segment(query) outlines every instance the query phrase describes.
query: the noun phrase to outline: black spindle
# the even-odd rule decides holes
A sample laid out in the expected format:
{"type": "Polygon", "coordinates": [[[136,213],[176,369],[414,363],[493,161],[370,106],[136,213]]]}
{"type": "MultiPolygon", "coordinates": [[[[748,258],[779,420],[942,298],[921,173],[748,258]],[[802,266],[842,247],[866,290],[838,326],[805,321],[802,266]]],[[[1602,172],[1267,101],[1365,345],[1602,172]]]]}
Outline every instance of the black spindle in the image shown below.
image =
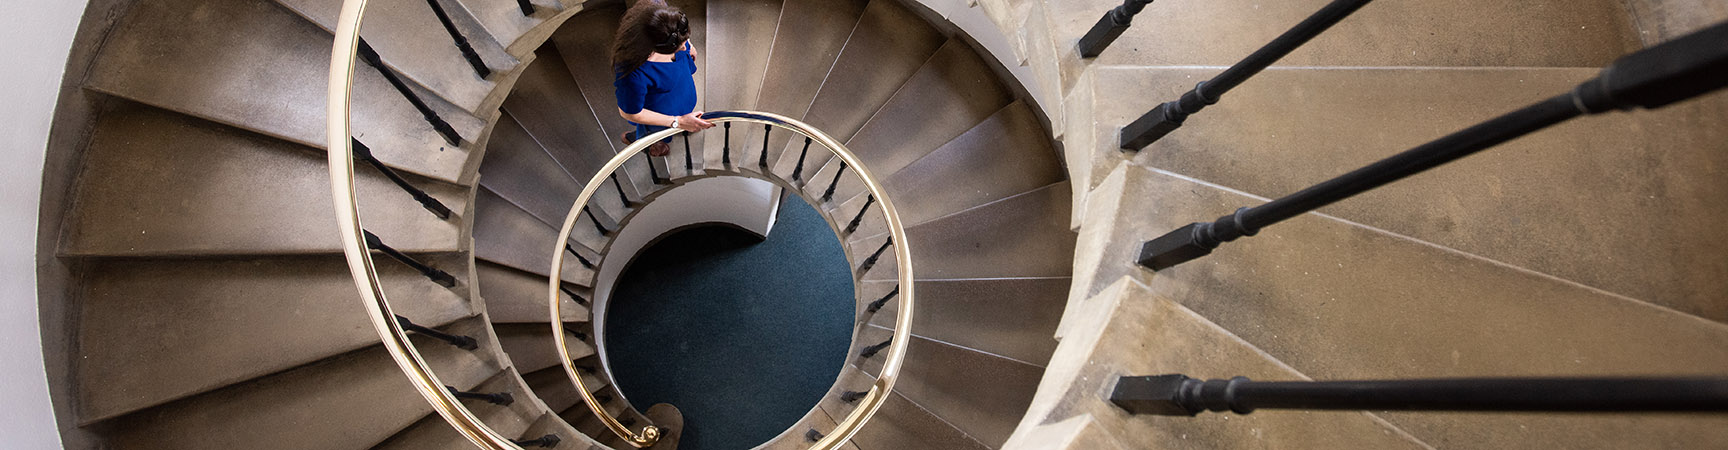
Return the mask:
{"type": "Polygon", "coordinates": [[[1207,411],[1247,414],[1257,409],[1548,412],[1728,412],[1728,378],[1510,378],[1257,382],[1241,377],[1203,381],[1178,374],[1169,375],[1120,377],[1109,399],[1117,406],[1136,414],[1190,416],[1207,411]]]}
{"type": "Polygon", "coordinates": [[[429,5],[445,29],[452,37],[456,45],[463,56],[472,67],[480,78],[484,79],[489,77],[491,72],[479,55],[455,26],[438,0],[427,0],[429,5]]]}
{"type": "Polygon", "coordinates": [[[771,124],[764,124],[764,135],[762,151],[759,155],[759,167],[766,169],[768,166],[768,154],[770,135],[772,128],[771,124]]]}
{"type": "Polygon", "coordinates": [[[888,301],[896,296],[899,292],[899,287],[897,284],[892,291],[880,298],[870,303],[867,308],[868,312],[873,313],[878,312],[888,301]]]}
{"type": "Polygon", "coordinates": [[[453,146],[459,146],[461,142],[461,137],[454,128],[434,111],[390,68],[383,63],[380,56],[369,45],[364,39],[360,39],[358,53],[360,58],[379,71],[393,87],[409,101],[423,116],[440,136],[444,138],[446,142],[453,146]]]}
{"type": "Polygon", "coordinates": [[[730,157],[730,149],[729,145],[730,141],[730,131],[731,123],[727,122],[723,124],[724,141],[723,144],[723,165],[727,166],[731,166],[730,157]]]}
{"type": "Polygon", "coordinates": [[[448,334],[440,331],[419,325],[414,323],[405,317],[397,314],[395,317],[400,327],[409,332],[413,332],[437,339],[462,349],[467,350],[474,350],[478,348],[477,342],[474,338],[466,336],[448,334]]]}
{"type": "Polygon", "coordinates": [[[656,166],[654,157],[644,152],[645,158],[647,158],[650,170],[651,181],[657,185],[664,184],[665,179],[659,175],[659,172],[656,166]]]}
{"type": "Polygon", "coordinates": [[[532,16],[535,12],[535,5],[532,4],[530,0],[517,0],[518,5],[520,10],[524,16],[532,16]]]}
{"type": "Polygon", "coordinates": [[[1262,228],[1475,153],[1575,117],[1620,109],[1657,108],[1728,86],[1728,78],[1721,75],[1728,70],[1728,44],[1728,21],[1623,57],[1603,69],[1599,77],[1583,82],[1571,91],[1461,130],[1263,205],[1242,209],[1211,222],[1195,222],[1144,243],[1137,262],[1155,271],[1206,256],[1220,244],[1245,236],[1252,236],[1262,228]]]}
{"type": "Polygon", "coordinates": [[[564,293],[572,298],[575,303],[583,305],[588,305],[588,300],[578,294],[566,286],[560,286],[560,290],[564,293]]]}
{"type": "Polygon", "coordinates": [[[1130,27],[1132,18],[1143,10],[1153,0],[1126,0],[1123,4],[1107,12],[1079,41],[1078,47],[1081,57],[1090,58],[1097,56],[1124,32],[1130,27]]]}
{"type": "Polygon", "coordinates": [[[872,357],[884,349],[890,346],[892,342],[892,336],[890,338],[878,344],[872,345],[865,348],[860,352],[860,356],[866,358],[872,357]]]}
{"type": "Polygon", "coordinates": [[[837,187],[837,183],[846,170],[847,169],[847,165],[845,161],[841,161],[839,168],[835,173],[829,185],[820,200],[825,203],[830,201],[837,187]]]}
{"type": "Polygon", "coordinates": [[[602,235],[610,234],[610,230],[602,224],[594,213],[592,213],[589,206],[584,205],[582,208],[583,212],[589,219],[596,230],[602,235]]]}
{"type": "Polygon", "coordinates": [[[356,139],[351,138],[353,153],[356,158],[370,165],[381,172],[391,181],[409,194],[426,209],[434,214],[440,219],[448,220],[452,213],[450,209],[435,198],[411,184],[392,169],[384,164],[373,155],[368,147],[356,139]]]}
{"type": "Polygon", "coordinates": [[[635,203],[629,199],[622,186],[618,178],[618,172],[613,172],[609,177],[619,196],[623,206],[627,208],[635,207],[635,203]]]}
{"type": "Polygon", "coordinates": [[[817,442],[826,436],[825,435],[812,428],[807,431],[805,437],[808,442],[817,442]]]}
{"type": "Polygon", "coordinates": [[[522,440],[512,439],[511,442],[516,445],[522,447],[535,447],[550,448],[555,447],[562,441],[558,436],[551,434],[547,434],[532,440],[522,440]]]}
{"type": "Polygon", "coordinates": [[[511,405],[514,401],[512,395],[507,392],[502,392],[489,394],[483,393],[462,391],[452,386],[445,386],[453,396],[464,399],[475,399],[498,405],[505,406],[511,405]]]}
{"type": "Polygon", "coordinates": [[[611,402],[613,398],[610,394],[602,393],[595,396],[596,401],[601,404],[607,404],[611,402]]]}
{"type": "Polygon", "coordinates": [[[806,137],[795,168],[792,174],[792,179],[795,181],[801,181],[801,174],[812,139],[811,137],[806,137]]]}
{"type": "Polygon", "coordinates": [[[690,133],[684,131],[681,135],[683,136],[684,148],[684,161],[687,175],[694,173],[692,154],[689,141],[690,133]]]}
{"type": "Polygon", "coordinates": [[[859,210],[853,219],[848,224],[845,229],[846,234],[850,234],[854,232],[860,224],[865,214],[875,201],[873,194],[868,194],[867,201],[859,210]]]}
{"type": "Polygon", "coordinates": [[[846,391],[838,398],[845,403],[853,403],[863,398],[867,395],[868,391],[846,391]]]}
{"type": "Polygon", "coordinates": [[[1216,103],[1222,95],[1345,18],[1372,0],[1335,0],[1283,34],[1210,80],[1202,82],[1175,101],[1168,102],[1154,108],[1121,130],[1120,149],[1137,151],[1180,127],[1188,115],[1198,112],[1206,106],[1216,103]]]}
{"type": "Polygon", "coordinates": [[[581,265],[589,269],[593,269],[594,265],[580,253],[570,244],[566,242],[565,250],[576,257],[581,265]]]}
{"type": "Polygon", "coordinates": [[[423,275],[438,284],[445,287],[454,287],[456,283],[455,278],[446,272],[426,265],[395,249],[384,244],[379,237],[367,230],[363,230],[364,238],[369,249],[378,250],[418,271],[423,275]]]}
{"type": "Polygon", "coordinates": [[[859,271],[861,273],[867,271],[875,265],[880,257],[893,242],[890,236],[872,255],[867,258],[860,264],[859,271]]]}
{"type": "Polygon", "coordinates": [[[634,427],[637,422],[637,419],[633,417],[625,417],[620,420],[620,424],[626,427],[634,427]]]}

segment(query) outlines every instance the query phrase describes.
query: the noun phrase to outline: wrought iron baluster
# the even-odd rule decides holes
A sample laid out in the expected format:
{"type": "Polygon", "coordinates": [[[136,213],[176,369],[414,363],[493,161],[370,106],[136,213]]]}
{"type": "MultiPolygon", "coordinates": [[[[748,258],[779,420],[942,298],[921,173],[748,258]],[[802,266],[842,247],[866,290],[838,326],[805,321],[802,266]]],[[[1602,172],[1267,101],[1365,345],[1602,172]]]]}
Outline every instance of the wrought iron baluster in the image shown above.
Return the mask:
{"type": "Polygon", "coordinates": [[[731,122],[726,122],[722,124],[723,126],[724,139],[723,146],[723,165],[727,166],[731,166],[730,157],[730,149],[729,145],[730,141],[730,132],[731,122]]]}
{"type": "Polygon", "coordinates": [[[572,290],[566,286],[560,286],[560,290],[564,293],[572,298],[575,303],[585,306],[589,304],[589,301],[572,290]]]}
{"type": "Polygon", "coordinates": [[[464,350],[474,350],[478,348],[476,340],[472,337],[450,334],[416,324],[405,317],[400,315],[395,315],[398,325],[406,331],[413,332],[437,339],[464,350]]]}
{"type": "Polygon", "coordinates": [[[809,442],[817,442],[826,436],[824,434],[819,432],[813,428],[810,428],[805,435],[805,439],[809,442]]]}
{"type": "Polygon", "coordinates": [[[600,223],[596,215],[592,213],[590,207],[585,204],[582,208],[583,212],[589,219],[597,231],[602,235],[606,235],[610,234],[610,230],[600,223]]]}
{"type": "Polygon", "coordinates": [[[581,265],[589,269],[593,269],[594,265],[580,253],[576,251],[572,245],[566,242],[565,250],[576,257],[581,265]]]}
{"type": "Polygon", "coordinates": [[[462,139],[454,128],[434,111],[390,68],[383,63],[379,55],[367,43],[364,39],[360,39],[358,53],[359,57],[380,72],[393,87],[408,100],[433,128],[448,143],[453,146],[460,146],[462,139]]]}
{"type": "Polygon", "coordinates": [[[1202,381],[1178,374],[1169,375],[1120,377],[1109,400],[1117,406],[1136,414],[1191,416],[1207,411],[1247,414],[1257,409],[1569,412],[1728,412],[1728,378],[1509,378],[1256,382],[1243,377],[1202,381]]]}
{"type": "Polygon", "coordinates": [[[893,242],[890,236],[874,253],[863,261],[859,268],[859,274],[867,271],[875,265],[880,257],[893,242]]]}
{"type": "Polygon", "coordinates": [[[446,385],[447,390],[455,396],[459,398],[481,400],[490,403],[503,406],[510,406],[514,401],[512,395],[507,392],[502,392],[489,394],[476,392],[461,391],[455,387],[446,385]]]}
{"type": "Polygon", "coordinates": [[[872,357],[884,349],[890,346],[892,342],[892,336],[890,338],[878,344],[872,345],[865,348],[860,352],[860,356],[866,358],[872,357]]]}
{"type": "Polygon", "coordinates": [[[562,441],[559,437],[553,434],[547,434],[532,440],[523,440],[511,439],[510,442],[521,447],[533,447],[552,448],[557,446],[562,441]]]}
{"type": "Polygon", "coordinates": [[[618,178],[618,172],[613,172],[609,177],[619,196],[622,204],[626,208],[631,208],[635,206],[635,202],[629,199],[622,186],[618,178]]]}
{"type": "Polygon", "coordinates": [[[762,151],[759,155],[759,167],[766,169],[768,166],[768,155],[770,140],[770,134],[773,127],[769,124],[764,124],[764,134],[762,151]]]}
{"type": "Polygon", "coordinates": [[[683,132],[682,135],[684,143],[684,161],[687,175],[694,173],[692,154],[689,140],[690,136],[690,132],[683,132]]]}
{"type": "Polygon", "coordinates": [[[891,299],[898,295],[900,289],[897,284],[892,291],[880,298],[870,303],[867,308],[868,312],[873,313],[877,312],[891,299]]]}
{"type": "Polygon", "coordinates": [[[845,232],[848,234],[855,232],[865,214],[874,203],[875,199],[873,194],[871,194],[867,197],[867,201],[851,220],[845,228],[845,232]]]}
{"type": "Polygon", "coordinates": [[[395,259],[413,268],[434,282],[445,287],[454,287],[456,283],[455,278],[446,272],[424,264],[401,252],[383,243],[379,237],[367,230],[363,230],[364,238],[368,247],[374,250],[378,250],[395,259]]]}
{"type": "Polygon", "coordinates": [[[806,136],[804,144],[791,177],[795,181],[801,181],[801,175],[812,139],[806,136]]]}
{"type": "Polygon", "coordinates": [[[644,155],[648,162],[650,170],[651,181],[656,185],[664,184],[665,179],[659,175],[658,169],[656,166],[654,157],[644,152],[644,155]]]}
{"type": "Polygon", "coordinates": [[[839,168],[835,173],[830,183],[820,200],[824,203],[831,201],[833,195],[837,187],[837,183],[846,170],[847,169],[847,165],[845,161],[841,161],[839,168]]]}
{"type": "Polygon", "coordinates": [[[460,52],[481,79],[489,78],[491,72],[482,59],[467,40],[455,26],[438,0],[426,0],[440,22],[447,32],[453,39],[460,52]]]}
{"type": "Polygon", "coordinates": [[[849,403],[854,403],[866,396],[869,391],[845,391],[839,398],[842,402],[849,403]]]}
{"type": "Polygon", "coordinates": [[[373,155],[368,147],[356,139],[351,138],[353,152],[356,158],[370,165],[384,174],[388,179],[408,193],[426,209],[434,214],[440,219],[448,220],[452,213],[450,209],[435,198],[411,184],[392,169],[384,164],[373,155]]]}
{"type": "Polygon", "coordinates": [[[1153,0],[1126,0],[1123,4],[1107,12],[1079,41],[1078,46],[1080,54],[1083,58],[1092,58],[1097,56],[1124,32],[1130,27],[1132,18],[1143,10],[1146,5],[1150,4],[1153,0]]]}
{"type": "Polygon", "coordinates": [[[518,5],[520,10],[524,16],[532,16],[535,12],[535,5],[532,4],[530,0],[517,0],[518,5]]]}

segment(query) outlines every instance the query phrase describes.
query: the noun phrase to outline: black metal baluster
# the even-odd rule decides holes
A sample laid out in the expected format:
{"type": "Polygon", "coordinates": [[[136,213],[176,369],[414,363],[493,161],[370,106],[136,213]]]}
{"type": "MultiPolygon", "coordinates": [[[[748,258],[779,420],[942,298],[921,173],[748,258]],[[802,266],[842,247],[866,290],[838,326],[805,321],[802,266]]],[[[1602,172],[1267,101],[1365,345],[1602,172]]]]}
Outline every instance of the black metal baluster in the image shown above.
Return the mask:
{"type": "Polygon", "coordinates": [[[1097,56],[1124,32],[1130,27],[1132,18],[1143,10],[1145,6],[1154,0],[1126,0],[1123,4],[1107,12],[1079,41],[1078,47],[1080,54],[1083,58],[1092,58],[1097,56]]]}
{"type": "Polygon", "coordinates": [[[867,395],[868,391],[846,391],[838,398],[845,403],[853,403],[863,398],[867,395]]]}
{"type": "Polygon", "coordinates": [[[550,448],[555,447],[562,441],[558,436],[551,434],[547,434],[532,440],[523,440],[511,439],[510,442],[521,447],[535,447],[550,448]]]}
{"type": "Polygon", "coordinates": [[[730,157],[730,149],[729,145],[730,141],[730,131],[731,123],[726,121],[723,125],[724,130],[723,155],[723,165],[727,166],[731,166],[730,157]]]}
{"type": "Polygon", "coordinates": [[[364,238],[368,247],[374,250],[378,250],[395,259],[413,268],[434,282],[445,287],[454,287],[457,282],[454,277],[445,272],[422,263],[395,249],[384,244],[379,237],[367,230],[363,230],[364,238]]]}
{"type": "Polygon", "coordinates": [[[353,153],[356,158],[370,165],[381,172],[390,180],[409,194],[426,209],[434,214],[440,219],[448,220],[452,213],[448,207],[422,190],[412,185],[393,170],[375,157],[367,146],[356,139],[351,138],[353,153]]]}
{"type": "Polygon", "coordinates": [[[684,144],[684,159],[686,170],[686,174],[693,174],[693,162],[689,139],[690,133],[688,132],[684,132],[682,133],[684,144]]]}
{"type": "Polygon", "coordinates": [[[1154,108],[1121,130],[1120,149],[1137,151],[1181,126],[1187,116],[1217,102],[1222,95],[1307,42],[1372,0],[1335,0],[1320,10],[1212,79],[1201,83],[1175,101],[1168,102],[1154,108]]]}
{"type": "Polygon", "coordinates": [[[889,293],[878,299],[870,303],[867,308],[868,312],[873,313],[878,312],[888,301],[896,296],[899,292],[899,287],[897,284],[894,289],[889,293]]]}
{"type": "Polygon", "coordinates": [[[416,324],[405,317],[400,315],[395,315],[398,325],[406,331],[413,332],[440,340],[457,347],[466,350],[473,350],[477,349],[477,341],[473,338],[466,336],[448,334],[443,332],[416,324]]]}
{"type": "Polygon", "coordinates": [[[1255,382],[1243,377],[1202,381],[1178,374],[1169,375],[1120,377],[1111,395],[1111,402],[1134,414],[1192,416],[1205,411],[1247,413],[1259,409],[1457,411],[1544,412],[1728,412],[1728,378],[1510,378],[1331,381],[1255,382]]]}
{"type": "Polygon", "coordinates": [[[768,166],[768,154],[770,135],[772,128],[771,124],[764,124],[764,137],[762,150],[759,156],[759,167],[766,169],[768,166]]]}
{"type": "Polygon", "coordinates": [[[1137,263],[1156,271],[1205,256],[1220,244],[1257,233],[1259,229],[1464,157],[1577,116],[1621,109],[1654,109],[1728,86],[1728,77],[1721,74],[1728,69],[1728,44],[1728,21],[1620,58],[1604,69],[1597,78],[1586,81],[1569,92],[1505,114],[1259,206],[1239,209],[1212,222],[1194,222],[1143,244],[1137,263]]]}
{"type": "Polygon", "coordinates": [[[567,331],[579,340],[585,342],[589,340],[587,334],[580,331],[576,331],[572,330],[573,331],[567,331]]]}
{"type": "Polygon", "coordinates": [[[824,434],[819,432],[813,428],[811,428],[806,433],[805,437],[808,442],[817,442],[826,436],[824,434]]]}
{"type": "Polygon", "coordinates": [[[839,168],[834,175],[829,185],[820,200],[825,203],[830,201],[836,189],[838,182],[842,175],[847,170],[847,165],[845,161],[841,161],[839,168]]]}
{"type": "Polygon", "coordinates": [[[664,184],[664,179],[659,174],[653,156],[644,152],[645,158],[647,158],[650,170],[651,181],[657,185],[664,184]]]}
{"type": "Polygon", "coordinates": [[[845,228],[845,233],[850,234],[854,232],[860,224],[865,214],[875,201],[873,194],[868,194],[867,201],[845,228]]]}
{"type": "Polygon", "coordinates": [[[880,257],[884,252],[893,242],[890,236],[874,253],[863,261],[859,268],[859,274],[867,271],[875,265],[880,257]]]}
{"type": "Polygon", "coordinates": [[[438,0],[426,0],[444,28],[452,37],[456,46],[481,79],[489,77],[491,72],[479,55],[455,26],[438,0]]]}
{"type": "Polygon", "coordinates": [[[575,303],[585,306],[589,304],[588,300],[579,295],[568,287],[566,286],[560,286],[560,290],[564,293],[572,298],[575,303]]]}
{"type": "Polygon", "coordinates": [[[609,403],[614,399],[611,395],[606,393],[596,394],[595,397],[597,402],[604,405],[609,403]]]}
{"type": "Polygon", "coordinates": [[[582,255],[574,249],[572,245],[566,242],[565,250],[576,257],[581,265],[589,269],[593,269],[594,265],[582,255]]]}
{"type": "Polygon", "coordinates": [[[445,385],[449,392],[458,398],[482,400],[496,405],[507,406],[511,405],[514,401],[512,395],[507,392],[502,392],[491,394],[462,391],[452,386],[445,385]]]}
{"type": "Polygon", "coordinates": [[[623,206],[626,208],[630,208],[635,206],[634,202],[628,198],[618,178],[618,172],[613,172],[609,177],[619,196],[623,206]]]}
{"type": "Polygon", "coordinates": [[[424,117],[439,135],[443,137],[447,143],[453,146],[460,146],[462,138],[454,128],[434,111],[391,69],[383,63],[376,51],[369,46],[364,39],[360,39],[358,53],[360,58],[379,71],[393,87],[407,99],[424,117]]]}
{"type": "Polygon", "coordinates": [[[535,5],[532,4],[530,0],[517,0],[518,5],[521,11],[524,16],[532,16],[535,12],[535,5]]]}
{"type": "Polygon", "coordinates": [[[865,348],[860,352],[860,356],[866,358],[872,357],[884,349],[890,346],[892,342],[892,336],[890,338],[878,344],[872,345],[865,348]]]}
{"type": "Polygon", "coordinates": [[[633,427],[637,422],[636,418],[632,417],[625,417],[620,420],[620,424],[626,427],[633,427]]]}
{"type": "Polygon", "coordinates": [[[801,174],[812,139],[811,137],[806,137],[795,168],[791,178],[795,181],[801,181],[801,174]]]}
{"type": "Polygon", "coordinates": [[[589,206],[584,205],[582,208],[584,214],[588,217],[595,228],[601,235],[606,235],[611,233],[598,219],[591,211],[589,206]]]}

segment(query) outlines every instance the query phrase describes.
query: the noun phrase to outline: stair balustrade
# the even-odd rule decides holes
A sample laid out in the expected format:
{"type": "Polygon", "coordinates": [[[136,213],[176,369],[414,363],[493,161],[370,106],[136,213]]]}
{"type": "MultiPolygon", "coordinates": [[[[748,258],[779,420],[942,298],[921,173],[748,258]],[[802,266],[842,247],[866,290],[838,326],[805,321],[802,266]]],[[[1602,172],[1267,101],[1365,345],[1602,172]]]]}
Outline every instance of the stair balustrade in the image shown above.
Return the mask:
{"type": "Polygon", "coordinates": [[[690,146],[690,133],[686,132],[682,134],[684,145],[684,159],[686,174],[693,174],[694,172],[692,154],[690,146]]]}
{"type": "Polygon", "coordinates": [[[868,312],[873,313],[878,312],[889,301],[899,294],[899,286],[897,286],[887,294],[880,298],[868,304],[867,309],[868,312]]]}
{"type": "Polygon", "coordinates": [[[1181,126],[1187,117],[1220,100],[1221,96],[1278,60],[1287,55],[1370,2],[1372,0],[1335,0],[1209,81],[1202,82],[1176,100],[1155,107],[1122,129],[1120,139],[1120,148],[1127,151],[1138,151],[1181,126]]]}
{"type": "Polygon", "coordinates": [[[565,251],[575,256],[583,267],[589,269],[594,269],[594,264],[581,254],[570,244],[566,243],[564,246],[565,251]]]}
{"type": "Polygon", "coordinates": [[[835,173],[831,181],[821,197],[821,202],[826,203],[831,201],[841,177],[849,166],[843,160],[835,173]]]}
{"type": "Polygon", "coordinates": [[[1133,17],[1141,12],[1152,0],[1126,0],[1123,4],[1106,12],[1099,20],[1078,42],[1079,54],[1084,58],[1092,58],[1099,55],[1122,34],[1129,28],[1133,17]]]}
{"type": "Polygon", "coordinates": [[[511,443],[520,447],[533,447],[552,448],[557,446],[562,441],[558,436],[551,434],[547,434],[538,438],[530,440],[510,440],[511,443]]]}
{"type": "Polygon", "coordinates": [[[1179,374],[1119,377],[1111,395],[1110,402],[1133,414],[1191,416],[1207,411],[1248,414],[1257,409],[1546,412],[1728,412],[1728,378],[1472,378],[1351,381],[1302,381],[1256,382],[1243,377],[1202,381],[1179,374]]]}
{"type": "Polygon", "coordinates": [[[617,192],[622,205],[626,208],[631,208],[635,206],[635,202],[630,199],[625,192],[620,181],[619,181],[617,173],[613,173],[609,177],[613,186],[617,192]]]}
{"type": "Polygon", "coordinates": [[[438,0],[427,0],[428,4],[447,33],[451,35],[455,45],[459,51],[481,79],[490,78],[491,72],[479,55],[470,44],[466,38],[455,26],[438,0]]]}
{"type": "Polygon", "coordinates": [[[462,139],[458,132],[424,101],[419,96],[393,69],[385,65],[378,53],[367,44],[364,39],[359,39],[358,54],[360,58],[380,72],[384,77],[424,118],[445,141],[453,146],[460,146],[462,139]]]}
{"type": "Polygon", "coordinates": [[[821,440],[824,436],[824,434],[819,432],[813,428],[809,429],[805,435],[805,439],[809,442],[817,442],[821,440]]]}
{"type": "Polygon", "coordinates": [[[842,402],[849,403],[855,402],[863,398],[868,393],[864,391],[844,391],[839,398],[842,402]]]}
{"type": "Polygon", "coordinates": [[[875,199],[874,195],[869,195],[866,202],[849,222],[845,229],[845,234],[852,234],[860,224],[865,214],[874,203],[875,199]]]}
{"type": "Polygon", "coordinates": [[[383,174],[391,181],[406,192],[426,209],[442,220],[448,220],[452,214],[451,210],[441,202],[428,194],[423,190],[411,184],[394,170],[376,158],[368,147],[356,139],[352,139],[353,151],[355,157],[373,167],[383,174]]]}
{"type": "Polygon", "coordinates": [[[611,231],[600,222],[596,215],[591,211],[589,207],[585,205],[581,208],[583,213],[589,220],[595,229],[603,236],[611,233],[611,231]]]}
{"type": "Polygon", "coordinates": [[[659,174],[659,170],[656,166],[654,156],[644,153],[644,155],[647,160],[649,165],[651,182],[656,185],[666,184],[667,180],[659,174]]]}
{"type": "Polygon", "coordinates": [[[535,5],[529,0],[516,0],[520,10],[524,16],[531,16],[535,13],[536,9],[535,5]]]}
{"type": "Polygon", "coordinates": [[[502,406],[508,406],[514,403],[513,397],[509,392],[490,393],[492,394],[485,393],[462,391],[452,386],[445,386],[454,396],[464,399],[475,399],[502,406]]]}
{"type": "Polygon", "coordinates": [[[1601,70],[1597,77],[1581,83],[1574,89],[1448,135],[1259,206],[1241,208],[1214,221],[1192,223],[1143,243],[1137,263],[1155,271],[1203,257],[1225,242],[1256,234],[1262,228],[1467,156],[1521,136],[1584,115],[1639,108],[1656,109],[1728,86],[1728,29],[1728,21],[1622,57],[1601,70]]]}
{"type": "Polygon", "coordinates": [[[895,242],[891,236],[873,253],[862,262],[858,270],[858,273],[862,273],[866,272],[876,264],[883,253],[895,242]]]}
{"type": "Polygon", "coordinates": [[[860,356],[866,358],[872,357],[892,344],[893,339],[892,337],[880,343],[868,346],[861,350],[860,356]]]}
{"type": "Polygon", "coordinates": [[[791,177],[795,183],[802,181],[801,176],[812,139],[806,137],[791,177]]]}
{"type": "Polygon", "coordinates": [[[764,124],[763,126],[764,130],[762,151],[759,154],[759,159],[758,164],[760,168],[767,169],[768,167],[768,157],[772,125],[764,124]]]}
{"type": "Polygon", "coordinates": [[[455,278],[446,272],[427,265],[387,245],[377,236],[369,231],[364,231],[366,246],[374,250],[378,250],[395,259],[415,269],[432,281],[444,287],[454,287],[456,283],[455,278]]]}
{"type": "Polygon", "coordinates": [[[589,301],[572,290],[568,287],[564,286],[560,286],[559,288],[561,292],[571,297],[574,302],[585,306],[589,304],[589,301]]]}
{"type": "Polygon", "coordinates": [[[471,337],[445,333],[431,328],[416,324],[405,317],[400,315],[394,316],[397,323],[402,329],[437,339],[464,350],[474,350],[478,348],[477,340],[471,337]]]}

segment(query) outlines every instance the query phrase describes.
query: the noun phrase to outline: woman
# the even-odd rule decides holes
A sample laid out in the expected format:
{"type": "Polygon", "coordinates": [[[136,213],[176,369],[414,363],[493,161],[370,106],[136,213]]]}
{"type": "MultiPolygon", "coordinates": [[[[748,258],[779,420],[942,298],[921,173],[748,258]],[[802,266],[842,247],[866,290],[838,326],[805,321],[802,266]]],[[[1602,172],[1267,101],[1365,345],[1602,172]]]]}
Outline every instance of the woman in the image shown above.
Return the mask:
{"type": "MultiPolygon", "coordinates": [[[[712,123],[701,119],[701,112],[693,110],[697,100],[693,76],[696,52],[688,46],[689,26],[684,13],[657,0],[642,0],[625,14],[615,37],[612,61],[615,78],[614,84],[619,114],[637,126],[634,131],[625,133],[622,140],[627,144],[641,137],[669,128],[678,128],[690,133],[713,127],[712,123]]],[[[649,155],[665,156],[671,148],[666,140],[649,146],[649,155]]]]}

